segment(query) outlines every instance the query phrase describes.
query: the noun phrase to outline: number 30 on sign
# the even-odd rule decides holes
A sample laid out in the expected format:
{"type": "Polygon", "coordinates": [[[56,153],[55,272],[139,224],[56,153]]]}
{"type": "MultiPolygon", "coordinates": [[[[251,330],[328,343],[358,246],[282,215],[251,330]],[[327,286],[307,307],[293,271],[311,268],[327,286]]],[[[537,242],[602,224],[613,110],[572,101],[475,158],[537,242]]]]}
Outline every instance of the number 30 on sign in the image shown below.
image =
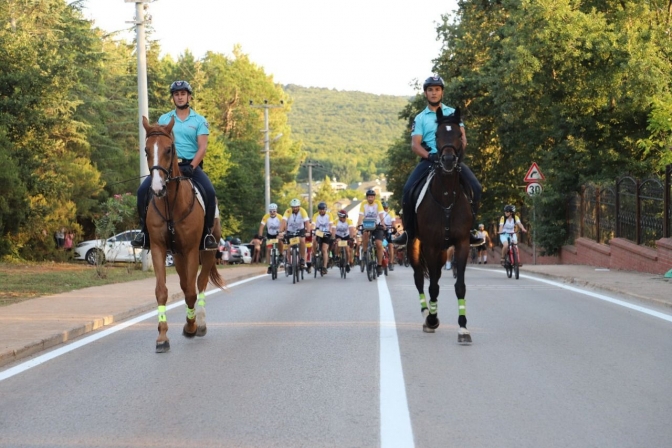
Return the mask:
{"type": "Polygon", "coordinates": [[[527,185],[526,190],[528,195],[532,197],[540,195],[542,192],[542,185],[536,182],[532,182],[527,185]]]}

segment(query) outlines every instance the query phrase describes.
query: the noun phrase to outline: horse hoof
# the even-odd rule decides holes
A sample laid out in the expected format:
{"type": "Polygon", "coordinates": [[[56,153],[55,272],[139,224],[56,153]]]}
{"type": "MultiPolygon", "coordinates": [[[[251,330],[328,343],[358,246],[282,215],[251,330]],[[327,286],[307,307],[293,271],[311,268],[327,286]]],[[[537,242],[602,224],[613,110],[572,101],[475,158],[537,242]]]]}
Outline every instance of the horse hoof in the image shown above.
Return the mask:
{"type": "Polygon", "coordinates": [[[428,327],[426,324],[423,324],[423,332],[428,333],[435,333],[435,329],[433,328],[428,327]]]}
{"type": "Polygon", "coordinates": [[[207,333],[207,327],[205,326],[201,326],[203,327],[198,327],[196,332],[196,336],[201,337],[205,336],[207,333]]]}
{"type": "Polygon", "coordinates": [[[165,341],[160,343],[157,342],[156,347],[156,353],[164,353],[169,351],[170,349],[170,345],[168,340],[165,341]]]}
{"type": "Polygon", "coordinates": [[[183,336],[184,336],[188,338],[192,338],[196,336],[198,332],[190,333],[186,331],[186,325],[184,329],[183,327],[183,336]]]}
{"type": "Polygon", "coordinates": [[[471,335],[467,329],[463,327],[460,327],[458,331],[458,343],[471,343],[472,341],[471,335]]]}

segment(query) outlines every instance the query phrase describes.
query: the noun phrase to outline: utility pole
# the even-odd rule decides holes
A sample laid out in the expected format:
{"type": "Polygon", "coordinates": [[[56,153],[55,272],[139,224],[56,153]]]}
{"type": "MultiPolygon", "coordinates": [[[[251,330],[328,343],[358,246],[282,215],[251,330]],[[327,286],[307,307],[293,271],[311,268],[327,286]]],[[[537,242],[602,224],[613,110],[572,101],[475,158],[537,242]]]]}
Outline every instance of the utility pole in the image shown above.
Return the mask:
{"type": "MultiPolygon", "coordinates": [[[[264,133],[264,137],[265,169],[265,209],[267,212],[271,201],[270,194],[270,142],[269,135],[270,131],[269,126],[269,109],[274,108],[280,108],[284,107],[284,101],[280,99],[280,104],[276,105],[268,104],[268,100],[265,99],[263,105],[255,105],[251,99],[249,102],[250,107],[255,108],[264,108],[264,121],[265,127],[260,131],[264,133]]],[[[283,135],[281,133],[272,140],[275,141],[283,135]]]]}
{"type": "MultiPolygon", "coordinates": [[[[149,7],[148,3],[155,0],[125,0],[126,3],[135,3],[136,8],[135,21],[126,22],[136,24],[137,60],[138,107],[139,133],[139,160],[140,184],[149,173],[149,170],[144,152],[145,140],[146,139],[145,130],[142,124],[142,117],[145,116],[149,118],[148,107],[148,98],[147,75],[145,24],[151,22],[151,16],[145,17],[145,12],[149,7]]],[[[151,260],[146,251],[141,251],[141,255],[143,271],[146,271],[152,267],[151,260]]]]}
{"type": "Polygon", "coordinates": [[[309,216],[311,217],[313,216],[312,193],[312,167],[324,167],[320,164],[309,160],[301,165],[308,168],[309,180],[308,199],[309,197],[309,216]]]}

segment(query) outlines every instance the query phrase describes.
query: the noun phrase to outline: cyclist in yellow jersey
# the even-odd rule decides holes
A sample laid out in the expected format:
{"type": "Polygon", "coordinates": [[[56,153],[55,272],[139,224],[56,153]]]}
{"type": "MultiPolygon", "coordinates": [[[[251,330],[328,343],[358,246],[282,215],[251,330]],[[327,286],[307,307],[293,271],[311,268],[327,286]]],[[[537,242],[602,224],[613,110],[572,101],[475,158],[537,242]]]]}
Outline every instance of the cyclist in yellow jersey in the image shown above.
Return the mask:
{"type": "Polygon", "coordinates": [[[390,264],[389,265],[389,270],[392,271],[394,270],[394,246],[392,243],[392,234],[397,232],[394,223],[396,217],[394,211],[389,210],[389,203],[383,200],[382,205],[384,210],[383,215],[383,222],[385,226],[386,230],[385,236],[388,243],[387,250],[388,248],[390,264]]]}
{"type": "Polygon", "coordinates": [[[521,222],[518,216],[515,215],[515,205],[506,205],[504,208],[504,216],[500,217],[499,226],[500,241],[502,244],[501,262],[503,265],[508,248],[508,244],[507,233],[511,233],[513,234],[511,238],[512,242],[517,244],[517,237],[516,232],[519,227],[524,234],[527,231],[521,222]]]}
{"type": "MultiPolygon", "coordinates": [[[[278,234],[279,235],[282,222],[281,218],[277,213],[277,204],[271,203],[269,206],[269,211],[262,218],[258,233],[258,235],[262,236],[264,227],[266,227],[266,240],[277,239],[278,241],[278,250],[281,255],[283,252],[283,244],[282,239],[278,239],[278,234]]],[[[266,259],[267,263],[270,263],[270,252],[269,247],[267,247],[266,254],[266,259]]],[[[271,267],[269,266],[267,273],[271,274],[271,267]]],[[[282,254],[278,263],[282,262],[282,254]]]]}
{"type": "Polygon", "coordinates": [[[306,247],[305,234],[311,230],[309,215],[301,205],[300,200],[295,198],[290,201],[290,207],[285,212],[282,219],[281,233],[299,233],[300,239],[300,263],[302,267],[305,266],[306,247]]]}
{"type": "MultiPolygon", "coordinates": [[[[346,272],[350,272],[350,268],[354,263],[352,246],[355,240],[355,235],[356,231],[355,226],[345,210],[340,210],[337,214],[338,218],[332,226],[332,236],[333,234],[336,242],[343,240],[348,242],[348,246],[346,246],[347,260],[348,264],[346,266],[346,272]]],[[[340,252],[337,246],[334,251],[340,255],[340,252]]]]}
{"type": "MultiPolygon", "coordinates": [[[[332,234],[330,234],[333,221],[333,216],[327,210],[327,206],[325,202],[320,202],[318,205],[318,212],[313,215],[312,222],[312,226],[315,230],[316,237],[316,246],[314,250],[321,248],[323,261],[322,272],[323,275],[327,273],[327,269],[329,258],[329,249],[333,241],[332,234]],[[323,233],[320,237],[319,233],[323,233]]],[[[316,269],[321,268],[318,266],[313,267],[316,269]]]]}
{"type": "MultiPolygon", "coordinates": [[[[385,237],[384,227],[383,222],[384,218],[383,214],[384,210],[380,201],[376,199],[376,192],[370,188],[366,193],[366,201],[361,203],[358,223],[358,227],[362,225],[364,219],[370,220],[375,218],[376,228],[373,232],[374,240],[376,245],[377,263],[377,267],[378,275],[382,275],[382,270],[383,248],[382,242],[385,237]]],[[[363,230],[362,235],[362,242],[363,254],[368,250],[369,235],[370,231],[363,230]]]]}

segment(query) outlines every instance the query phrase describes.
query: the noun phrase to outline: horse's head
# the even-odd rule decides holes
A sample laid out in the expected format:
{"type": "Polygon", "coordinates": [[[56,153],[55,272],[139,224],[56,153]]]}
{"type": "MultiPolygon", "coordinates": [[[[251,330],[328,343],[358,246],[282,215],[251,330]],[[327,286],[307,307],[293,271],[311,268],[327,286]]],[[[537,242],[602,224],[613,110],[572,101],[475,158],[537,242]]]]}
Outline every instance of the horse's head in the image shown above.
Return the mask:
{"type": "MultiPolygon", "coordinates": [[[[143,126],[146,131],[145,151],[150,173],[152,177],[151,188],[154,194],[158,197],[163,197],[166,193],[166,183],[173,178],[173,171],[176,160],[176,151],[171,133],[174,123],[174,116],[166,126],[157,125],[150,125],[147,118],[143,116],[143,126]]],[[[177,176],[180,174],[178,169],[177,176]]]]}
{"type": "Polygon", "coordinates": [[[460,162],[463,154],[463,147],[462,134],[460,128],[461,119],[460,114],[460,109],[458,108],[450,115],[444,116],[440,106],[436,112],[437,117],[436,146],[438,151],[440,164],[443,171],[449,173],[453,171],[460,162]]]}

